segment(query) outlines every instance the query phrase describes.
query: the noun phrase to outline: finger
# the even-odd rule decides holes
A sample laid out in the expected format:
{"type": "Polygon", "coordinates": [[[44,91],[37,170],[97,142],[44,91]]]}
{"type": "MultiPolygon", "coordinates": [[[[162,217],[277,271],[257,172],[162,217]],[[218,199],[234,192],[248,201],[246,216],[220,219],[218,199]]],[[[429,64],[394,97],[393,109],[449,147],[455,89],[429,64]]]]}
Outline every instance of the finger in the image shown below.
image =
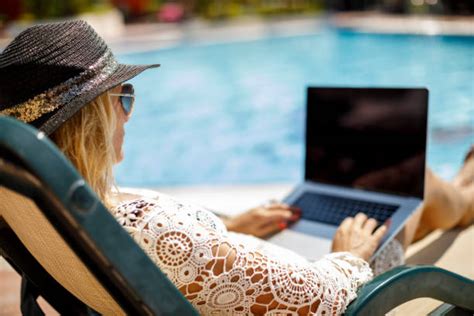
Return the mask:
{"type": "Polygon", "coordinates": [[[388,218],[385,222],[384,224],[387,228],[388,230],[391,226],[392,222],[391,218],[388,218]]]}
{"type": "Polygon", "coordinates": [[[267,210],[263,213],[265,220],[265,222],[275,222],[284,220],[288,220],[292,217],[293,213],[288,210],[276,209],[274,210],[267,210]]]}
{"type": "Polygon", "coordinates": [[[291,207],[290,205],[289,210],[293,212],[301,215],[302,213],[302,209],[298,207],[292,206],[291,207]]]}
{"type": "Polygon", "coordinates": [[[289,223],[293,223],[297,221],[301,218],[301,213],[292,213],[292,215],[289,219],[289,223]]]}
{"type": "Polygon", "coordinates": [[[278,222],[272,222],[266,225],[261,227],[259,230],[259,236],[263,237],[264,236],[268,236],[268,235],[276,233],[283,230],[287,228],[287,226],[286,222],[282,221],[278,222]]]}
{"type": "Polygon", "coordinates": [[[277,204],[267,207],[267,209],[272,211],[275,210],[288,210],[292,212],[294,217],[300,218],[302,213],[302,212],[301,208],[292,206],[285,204],[277,204]]]}
{"type": "Polygon", "coordinates": [[[272,209],[284,209],[293,211],[297,212],[301,212],[303,210],[300,207],[288,205],[289,204],[276,204],[268,206],[270,207],[268,208],[272,209]]]}
{"type": "Polygon", "coordinates": [[[342,222],[339,227],[338,230],[343,231],[347,231],[351,228],[354,219],[351,217],[346,217],[342,222]]]}
{"type": "Polygon", "coordinates": [[[377,225],[377,221],[375,219],[371,218],[369,218],[365,223],[363,227],[363,231],[370,235],[374,232],[374,228],[375,229],[377,225]]]}
{"type": "Polygon", "coordinates": [[[373,237],[377,242],[378,244],[387,232],[387,226],[383,225],[382,225],[374,232],[373,237]]]}
{"type": "Polygon", "coordinates": [[[354,218],[353,226],[354,228],[358,228],[362,229],[363,226],[367,219],[367,216],[363,213],[358,213],[354,218]]]}
{"type": "Polygon", "coordinates": [[[273,204],[269,204],[266,208],[271,209],[290,209],[290,206],[288,204],[280,203],[271,203],[273,204]]]}

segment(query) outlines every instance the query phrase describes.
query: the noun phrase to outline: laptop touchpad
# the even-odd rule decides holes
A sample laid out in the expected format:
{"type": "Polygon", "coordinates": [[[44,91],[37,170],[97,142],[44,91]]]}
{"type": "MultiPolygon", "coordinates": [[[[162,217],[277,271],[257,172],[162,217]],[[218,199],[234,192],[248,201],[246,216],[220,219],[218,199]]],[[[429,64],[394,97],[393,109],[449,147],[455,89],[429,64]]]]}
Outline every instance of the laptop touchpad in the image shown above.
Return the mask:
{"type": "Polygon", "coordinates": [[[270,238],[268,241],[272,243],[291,250],[308,259],[309,260],[317,260],[330,252],[331,240],[326,239],[301,233],[296,231],[290,230],[286,230],[270,238]]]}

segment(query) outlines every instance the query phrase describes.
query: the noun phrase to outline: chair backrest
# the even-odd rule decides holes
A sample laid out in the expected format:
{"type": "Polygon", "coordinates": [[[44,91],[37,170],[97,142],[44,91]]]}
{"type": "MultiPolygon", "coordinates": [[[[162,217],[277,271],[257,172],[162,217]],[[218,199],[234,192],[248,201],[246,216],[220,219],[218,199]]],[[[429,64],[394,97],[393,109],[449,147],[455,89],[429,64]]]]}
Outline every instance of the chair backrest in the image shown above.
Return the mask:
{"type": "Polygon", "coordinates": [[[193,315],[197,314],[190,304],[117,222],[87,185],[70,163],[44,134],[25,124],[11,118],[0,117],[0,215],[13,230],[23,244],[44,269],[66,289],[101,314],[112,315],[130,314],[137,315],[193,315]]]}

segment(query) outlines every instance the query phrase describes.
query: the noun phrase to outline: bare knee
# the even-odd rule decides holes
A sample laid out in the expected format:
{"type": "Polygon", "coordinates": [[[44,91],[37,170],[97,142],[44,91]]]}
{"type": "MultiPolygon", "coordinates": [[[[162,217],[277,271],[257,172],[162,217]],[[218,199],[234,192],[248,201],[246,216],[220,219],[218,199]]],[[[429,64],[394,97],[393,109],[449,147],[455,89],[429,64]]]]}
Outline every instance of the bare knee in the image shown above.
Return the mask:
{"type": "Polygon", "coordinates": [[[456,225],[459,220],[458,216],[453,216],[458,212],[453,212],[452,208],[444,209],[440,208],[437,204],[436,206],[425,203],[420,225],[434,229],[448,229],[452,228],[456,225]]]}

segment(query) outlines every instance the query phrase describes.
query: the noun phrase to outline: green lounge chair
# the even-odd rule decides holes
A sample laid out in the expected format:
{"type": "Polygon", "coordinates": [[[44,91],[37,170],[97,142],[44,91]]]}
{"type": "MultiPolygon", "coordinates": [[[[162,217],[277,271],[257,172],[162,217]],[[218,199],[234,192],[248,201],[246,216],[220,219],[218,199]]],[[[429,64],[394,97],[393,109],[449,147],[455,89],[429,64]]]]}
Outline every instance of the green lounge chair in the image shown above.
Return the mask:
{"type": "MultiPolygon", "coordinates": [[[[24,315],[43,315],[35,300],[41,294],[60,314],[94,315],[99,314],[160,315],[197,315],[196,311],[104,207],[70,163],[44,135],[28,125],[8,117],[0,117],[0,253],[22,277],[21,309],[24,315]]],[[[473,314],[474,308],[474,282],[451,272],[431,266],[404,267],[392,270],[376,278],[361,288],[358,297],[347,309],[346,315],[381,315],[404,302],[420,297],[430,297],[449,303],[437,309],[436,314],[461,313],[473,314]]]]}

